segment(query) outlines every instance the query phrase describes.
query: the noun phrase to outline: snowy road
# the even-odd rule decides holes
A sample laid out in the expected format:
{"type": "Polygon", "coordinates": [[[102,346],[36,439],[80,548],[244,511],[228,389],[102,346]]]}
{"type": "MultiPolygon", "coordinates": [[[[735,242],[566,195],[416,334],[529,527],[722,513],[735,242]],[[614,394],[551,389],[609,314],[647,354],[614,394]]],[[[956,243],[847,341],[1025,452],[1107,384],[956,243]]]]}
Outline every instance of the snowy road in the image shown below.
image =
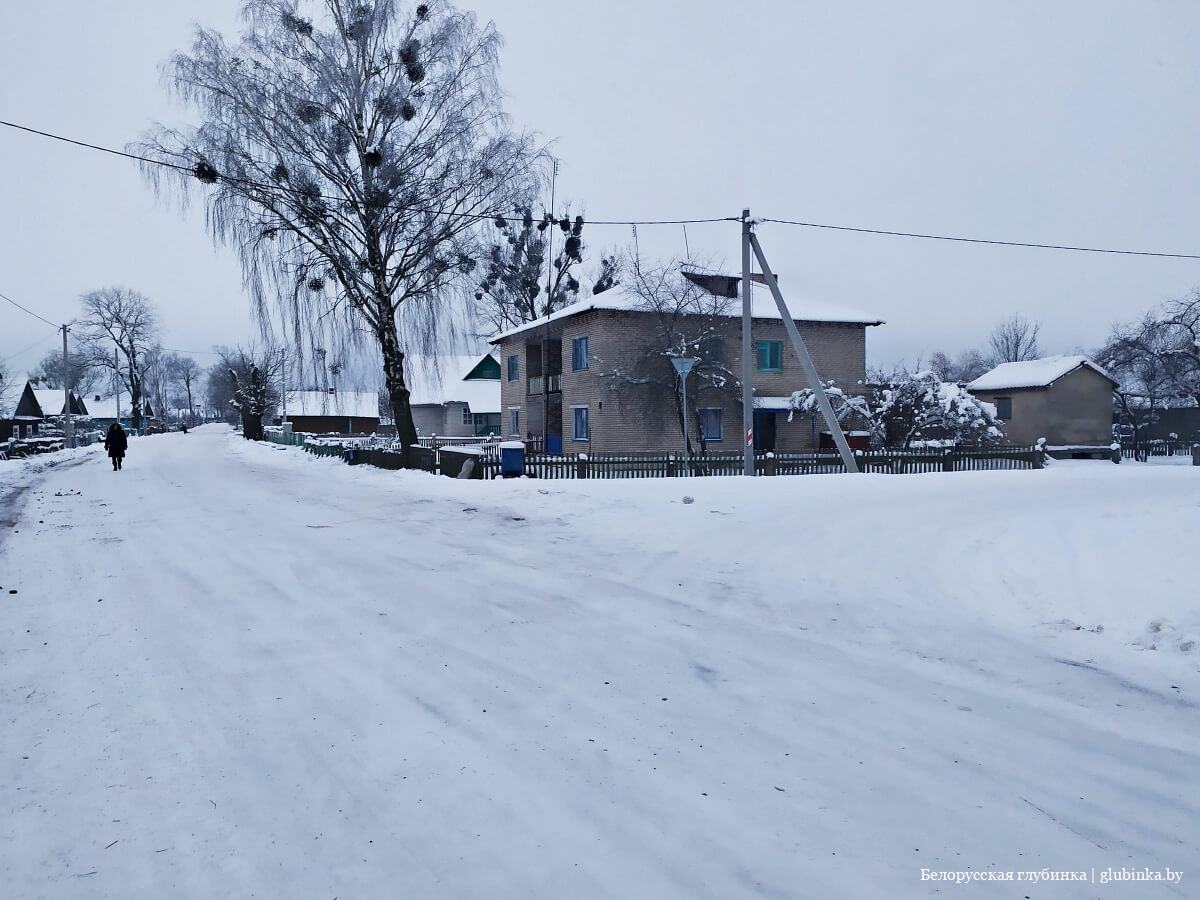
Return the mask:
{"type": "Polygon", "coordinates": [[[1074,464],[1044,471],[897,477],[478,483],[372,470],[242,441],[212,428],[133,441],[125,470],[114,474],[101,456],[48,470],[28,490],[20,520],[0,545],[0,893],[7,897],[215,898],[538,897],[1200,897],[1200,610],[1193,557],[1200,514],[1200,469],[1074,464]],[[921,871],[1096,872],[1096,883],[948,884],[921,880],[921,871]],[[1182,871],[1181,883],[1099,884],[1108,867],[1182,871]]]}

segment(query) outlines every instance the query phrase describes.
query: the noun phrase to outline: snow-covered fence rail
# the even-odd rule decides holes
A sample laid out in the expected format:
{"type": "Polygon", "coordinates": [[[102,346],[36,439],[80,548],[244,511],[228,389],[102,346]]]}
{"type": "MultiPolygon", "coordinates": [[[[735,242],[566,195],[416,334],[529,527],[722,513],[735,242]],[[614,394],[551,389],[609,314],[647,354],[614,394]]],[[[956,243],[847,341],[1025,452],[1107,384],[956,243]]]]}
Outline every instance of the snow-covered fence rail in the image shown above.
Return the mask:
{"type": "Polygon", "coordinates": [[[1191,455],[1193,446],[1200,445],[1200,441],[1154,439],[1138,442],[1121,442],[1121,457],[1127,459],[1144,460],[1152,456],[1162,456],[1191,455]]]}

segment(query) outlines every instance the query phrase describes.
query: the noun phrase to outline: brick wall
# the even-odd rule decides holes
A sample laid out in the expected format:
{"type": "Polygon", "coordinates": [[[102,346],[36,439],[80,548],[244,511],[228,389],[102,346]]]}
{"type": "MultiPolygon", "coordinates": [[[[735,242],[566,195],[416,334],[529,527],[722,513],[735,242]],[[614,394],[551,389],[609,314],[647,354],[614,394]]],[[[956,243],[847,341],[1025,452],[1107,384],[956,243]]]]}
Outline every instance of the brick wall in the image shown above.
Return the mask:
{"type": "MultiPolygon", "coordinates": [[[[629,384],[629,376],[638,373],[646,353],[655,343],[655,319],[651,314],[606,310],[594,310],[553,323],[562,340],[562,428],[564,452],[607,452],[645,450],[682,450],[683,444],[676,407],[668,388],[629,384]],[[573,405],[587,405],[592,439],[586,442],[573,441],[573,405]],[[588,370],[572,371],[572,341],[581,336],[588,337],[588,370]]],[[[854,392],[865,378],[865,326],[799,322],[800,333],[823,380],[835,380],[846,392],[854,392]]],[[[542,395],[527,395],[525,340],[539,341],[540,331],[534,330],[501,341],[501,400],[505,432],[509,430],[509,408],[520,407],[522,437],[539,421],[542,395]],[[518,355],[520,378],[514,382],[507,381],[509,355],[518,355]],[[539,407],[531,417],[531,402],[539,407]]],[[[753,339],[782,342],[781,372],[754,372],[754,386],[758,396],[787,396],[807,385],[781,320],[754,320],[753,339]]],[[[689,408],[694,398],[700,407],[721,409],[723,440],[709,444],[710,449],[741,450],[741,406],[730,390],[704,389],[696,396],[694,376],[689,376],[689,408]]],[[[777,450],[811,448],[814,426],[809,417],[798,416],[789,424],[786,413],[777,414],[777,450]]],[[[722,330],[722,360],[734,379],[741,379],[740,319],[730,318],[722,330]]],[[[689,432],[695,445],[699,442],[694,414],[689,412],[689,432]]]]}

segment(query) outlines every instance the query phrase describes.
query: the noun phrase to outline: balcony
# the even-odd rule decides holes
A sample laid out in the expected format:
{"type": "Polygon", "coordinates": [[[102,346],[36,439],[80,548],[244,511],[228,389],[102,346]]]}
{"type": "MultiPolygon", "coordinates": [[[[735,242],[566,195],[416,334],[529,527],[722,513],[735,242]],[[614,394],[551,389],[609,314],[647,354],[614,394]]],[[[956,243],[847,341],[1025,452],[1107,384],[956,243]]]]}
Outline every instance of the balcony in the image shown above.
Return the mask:
{"type": "Polygon", "coordinates": [[[538,376],[530,378],[527,383],[527,396],[542,395],[544,388],[548,388],[549,393],[556,393],[561,392],[561,374],[553,374],[546,377],[538,376]]]}

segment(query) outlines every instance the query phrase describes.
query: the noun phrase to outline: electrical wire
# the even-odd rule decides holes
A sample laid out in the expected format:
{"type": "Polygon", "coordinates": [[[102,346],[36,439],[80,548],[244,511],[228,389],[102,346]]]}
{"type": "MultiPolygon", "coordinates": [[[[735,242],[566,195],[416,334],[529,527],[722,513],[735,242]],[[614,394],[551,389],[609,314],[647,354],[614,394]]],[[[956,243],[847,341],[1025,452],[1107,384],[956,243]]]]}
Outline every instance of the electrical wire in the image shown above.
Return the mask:
{"type": "Polygon", "coordinates": [[[7,363],[13,360],[32,349],[53,339],[55,335],[48,335],[41,338],[29,345],[19,350],[0,360],[0,363],[7,363]]]}
{"type": "Polygon", "coordinates": [[[1200,254],[1190,254],[1091,247],[974,238],[845,226],[767,218],[757,219],[757,221],[819,229],[868,234],[987,245],[1095,253],[1183,259],[1200,259],[1200,254]]]}
{"type": "MultiPolygon", "coordinates": [[[[1021,241],[1011,241],[839,225],[773,218],[755,217],[754,221],[845,232],[983,245],[1105,254],[1178,259],[1200,259],[1200,254],[1195,254],[1093,247],[1021,241]]],[[[197,173],[192,167],[114,149],[0,119],[0,125],[49,139],[147,164],[168,168],[193,176],[197,173]]],[[[741,222],[740,217],[723,217],[638,220],[586,220],[586,224],[594,226],[670,226],[734,222],[741,222]]],[[[385,204],[386,209],[481,221],[493,220],[501,216],[496,213],[472,213],[385,204]]],[[[239,185],[300,194],[300,190],[238,177],[216,173],[215,177],[239,185]]],[[[344,202],[346,198],[317,194],[317,198],[335,202],[344,202]]],[[[520,219],[524,213],[517,211],[509,215],[520,219]]]]}
{"type": "Polygon", "coordinates": [[[61,327],[30,310],[0,292],[0,299],[3,299],[17,308],[29,315],[40,320],[56,330],[60,329],[61,327]]]}
{"type": "MultiPolygon", "coordinates": [[[[181,172],[194,177],[197,173],[193,167],[115,149],[71,138],[0,119],[1,125],[45,138],[147,164],[155,165],[181,172]]],[[[718,217],[714,218],[632,221],[594,220],[585,224],[600,226],[661,225],[683,225],[738,221],[737,217],[718,217]]],[[[274,183],[270,184],[245,178],[217,173],[216,178],[240,185],[304,195],[333,202],[345,202],[346,198],[320,194],[315,195],[274,183]]],[[[471,213],[387,204],[383,208],[406,212],[428,214],[479,221],[491,221],[498,217],[498,213],[471,213]]],[[[521,218],[524,214],[519,210],[506,214],[505,218],[521,218]]]]}

